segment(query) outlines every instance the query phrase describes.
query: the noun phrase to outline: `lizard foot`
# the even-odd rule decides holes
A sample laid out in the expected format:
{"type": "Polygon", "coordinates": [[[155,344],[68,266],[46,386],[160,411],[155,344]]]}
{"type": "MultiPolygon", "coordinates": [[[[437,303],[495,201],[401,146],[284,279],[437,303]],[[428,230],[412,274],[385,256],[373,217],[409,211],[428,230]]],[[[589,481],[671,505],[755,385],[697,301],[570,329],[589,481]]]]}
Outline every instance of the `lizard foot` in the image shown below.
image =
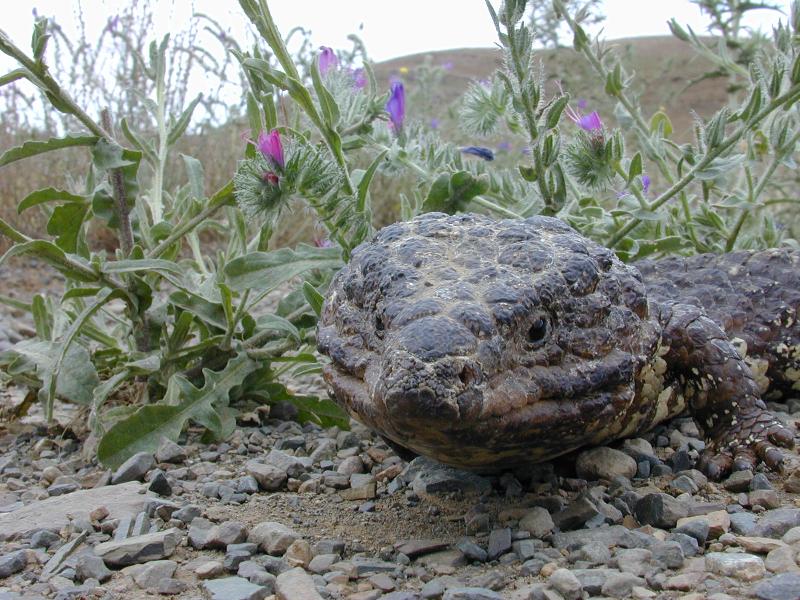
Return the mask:
{"type": "Polygon", "coordinates": [[[725,428],[712,435],[712,440],[700,456],[697,467],[712,480],[720,480],[732,471],[754,470],[759,462],[763,462],[770,470],[780,471],[784,460],[784,454],[778,447],[792,448],[794,444],[794,433],[782,424],[768,411],[761,409],[754,409],[746,413],[740,414],[725,428]]]}

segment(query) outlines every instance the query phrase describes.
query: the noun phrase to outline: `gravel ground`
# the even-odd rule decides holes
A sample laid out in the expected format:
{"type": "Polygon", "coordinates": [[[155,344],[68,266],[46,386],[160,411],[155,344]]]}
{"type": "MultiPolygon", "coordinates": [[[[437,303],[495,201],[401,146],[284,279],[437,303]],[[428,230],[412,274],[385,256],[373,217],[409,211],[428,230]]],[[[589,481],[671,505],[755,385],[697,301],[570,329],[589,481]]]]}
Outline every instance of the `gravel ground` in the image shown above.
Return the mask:
{"type": "MultiPolygon", "coordinates": [[[[677,419],[639,438],[494,477],[482,477],[450,469],[422,457],[405,463],[377,437],[356,423],[349,432],[294,423],[288,406],[248,415],[230,440],[214,446],[200,443],[200,430],[188,430],[176,444],[165,441],[154,455],[141,453],[111,473],[84,456],[85,439],[77,439],[65,425],[81,417],[73,407],[61,406],[54,425],[47,426],[37,406],[23,421],[0,424],[0,598],[175,598],[408,600],[422,598],[473,600],[493,599],[668,598],[723,600],[730,598],[800,599],[800,456],[790,452],[785,474],[740,472],[720,483],[710,482],[692,467],[705,444],[691,419],[677,419]]],[[[30,334],[30,322],[12,311],[0,310],[0,348],[30,334]]],[[[34,289],[58,289],[58,278],[36,281],[4,266],[0,278],[19,277],[34,289]]],[[[772,407],[784,423],[800,420],[800,400],[772,407]]],[[[20,401],[19,389],[0,390],[0,411],[20,401]]]]}

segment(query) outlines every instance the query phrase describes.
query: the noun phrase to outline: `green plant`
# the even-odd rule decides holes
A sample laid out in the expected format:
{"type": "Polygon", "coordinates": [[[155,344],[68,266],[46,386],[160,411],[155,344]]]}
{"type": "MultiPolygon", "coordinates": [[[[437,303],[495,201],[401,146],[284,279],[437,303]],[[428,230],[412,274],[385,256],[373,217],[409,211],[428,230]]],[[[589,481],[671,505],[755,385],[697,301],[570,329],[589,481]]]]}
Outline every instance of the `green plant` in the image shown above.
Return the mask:
{"type": "MultiPolygon", "coordinates": [[[[89,407],[91,425],[100,438],[97,457],[112,468],[137,451],[155,448],[163,436],[176,439],[188,419],[202,425],[216,438],[225,438],[234,428],[236,403],[295,402],[304,417],[323,425],[347,426],[347,417],[329,401],[293,394],[278,381],[279,376],[308,374],[319,368],[310,352],[314,313],[305,296],[318,308],[316,287],[323,286],[341,261],[340,249],[307,247],[266,251],[271,230],[267,225],[250,234],[243,213],[235,207],[232,182],[210,195],[205,190],[202,164],[184,154],[185,183],[171,189],[165,186],[165,169],[175,144],[184,135],[199,101],[195,99],[178,114],[169,115],[166,90],[167,40],[151,44],[145,71],[151,79],[154,96],[144,102],[156,127],[153,133],[135,131],[124,118],[120,123],[124,143],[116,136],[108,110],[98,123],[65,92],[44,64],[48,34],[45,20],[38,20],[34,30],[31,55],[27,55],[0,32],[0,49],[21,65],[1,82],[25,78],[42,90],[54,108],[78,120],[85,131],[42,141],[30,141],[0,155],[0,168],[17,161],[71,147],[83,147],[91,152],[91,164],[80,190],[45,188],[30,193],[17,204],[20,213],[38,205],[48,209],[47,231],[54,239],[31,238],[0,219],[0,232],[14,243],[0,263],[18,255],[35,256],[64,274],[67,289],[59,300],[37,294],[29,306],[35,320],[37,337],[20,343],[0,355],[5,378],[34,390],[51,416],[56,397],[89,407]],[[117,233],[118,247],[113,255],[90,252],[86,238],[87,226],[93,220],[103,220],[117,233]],[[197,234],[208,228],[225,228],[227,245],[211,257],[201,250],[197,234]],[[300,274],[306,276],[306,287],[271,307],[262,300],[300,274]],[[106,404],[110,396],[127,389],[130,401],[106,404]],[[152,174],[140,189],[141,171],[145,164],[152,174]]],[[[0,295],[0,301],[19,304],[0,295]]]]}

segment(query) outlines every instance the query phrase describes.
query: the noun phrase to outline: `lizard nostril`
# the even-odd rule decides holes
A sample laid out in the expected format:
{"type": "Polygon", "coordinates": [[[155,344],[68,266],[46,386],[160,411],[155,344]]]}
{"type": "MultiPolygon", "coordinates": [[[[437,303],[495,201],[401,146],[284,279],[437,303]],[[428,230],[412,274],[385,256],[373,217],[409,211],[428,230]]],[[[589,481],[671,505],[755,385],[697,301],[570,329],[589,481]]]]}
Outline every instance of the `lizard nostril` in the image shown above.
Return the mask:
{"type": "Polygon", "coordinates": [[[537,343],[543,340],[547,332],[547,323],[545,319],[540,316],[531,326],[528,331],[528,341],[531,343],[537,343]]]}

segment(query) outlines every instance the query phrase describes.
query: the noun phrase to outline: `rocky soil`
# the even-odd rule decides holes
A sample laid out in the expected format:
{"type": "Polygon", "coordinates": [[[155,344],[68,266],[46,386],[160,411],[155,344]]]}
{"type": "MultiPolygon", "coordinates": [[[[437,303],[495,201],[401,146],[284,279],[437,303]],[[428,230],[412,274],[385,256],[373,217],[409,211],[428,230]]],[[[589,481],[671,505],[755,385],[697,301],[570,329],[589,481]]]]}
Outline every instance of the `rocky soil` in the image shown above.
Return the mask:
{"type": "MultiPolygon", "coordinates": [[[[789,452],[785,474],[740,472],[717,484],[693,468],[704,442],[691,419],[678,419],[640,438],[493,477],[483,477],[451,469],[421,457],[407,463],[367,430],[355,423],[349,432],[294,423],[290,407],[280,405],[244,416],[232,439],[217,445],[201,444],[199,430],[189,430],[177,444],[165,440],[155,455],[140,453],[112,473],[83,456],[83,442],[63,426],[79,415],[69,407],[61,408],[57,426],[45,424],[37,407],[22,421],[0,423],[0,600],[23,598],[159,598],[396,600],[443,598],[447,600],[629,598],[800,600],[800,456],[789,452]]],[[[8,310],[0,312],[0,348],[32,333],[30,322],[8,310]]],[[[800,399],[772,407],[786,424],[800,420],[800,399]]],[[[20,392],[12,387],[0,391],[0,411],[20,401],[20,392]]],[[[58,279],[37,284],[59,286],[58,279]]]]}

